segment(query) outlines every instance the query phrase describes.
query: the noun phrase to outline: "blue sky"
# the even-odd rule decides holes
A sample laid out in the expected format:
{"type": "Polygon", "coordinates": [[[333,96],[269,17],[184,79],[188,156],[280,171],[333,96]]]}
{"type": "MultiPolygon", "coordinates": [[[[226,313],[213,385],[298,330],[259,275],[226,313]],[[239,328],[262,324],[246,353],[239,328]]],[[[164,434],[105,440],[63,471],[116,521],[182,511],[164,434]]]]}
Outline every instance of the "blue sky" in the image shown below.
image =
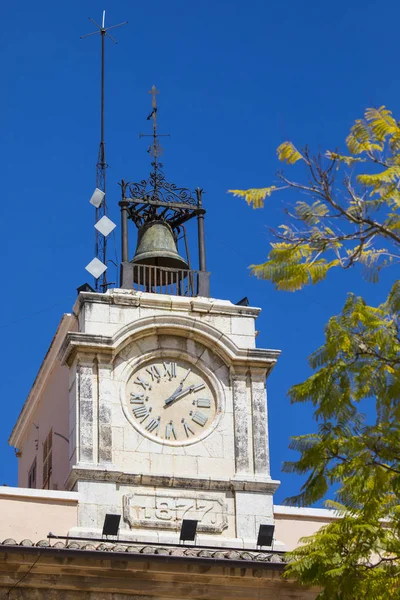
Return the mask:
{"type": "Polygon", "coordinates": [[[278,165],[274,149],[287,138],[300,147],[307,143],[316,151],[341,145],[354,119],[360,117],[366,107],[383,105],[397,112],[400,86],[397,70],[399,5],[392,0],[385,3],[338,0],[333,4],[312,0],[287,2],[204,0],[200,4],[181,0],[142,2],[115,0],[108,7],[96,1],[29,2],[22,0],[3,5],[0,45],[2,60],[2,93],[0,97],[2,192],[0,208],[3,267],[0,324],[3,340],[2,374],[0,388],[3,412],[0,424],[0,484],[16,485],[17,460],[6,442],[63,312],[70,311],[79,285],[90,280],[84,268],[94,255],[93,208],[87,203],[93,190],[99,138],[99,38],[79,39],[80,35],[93,31],[88,15],[100,22],[102,9],[106,7],[108,25],[128,20],[130,24],[114,32],[120,44],[108,43],[106,63],[106,143],[108,163],[108,200],[110,217],[118,221],[119,179],[142,180],[150,171],[146,140],[139,140],[138,133],[148,128],[149,90],[154,83],[159,89],[159,129],[172,134],[163,141],[165,174],[179,186],[205,189],[207,260],[212,276],[212,296],[237,301],[248,295],[251,305],[264,309],[257,323],[259,347],[280,348],[283,353],[268,385],[272,476],[283,481],[275,497],[278,503],[298,490],[299,479],[279,472],[283,461],[294,457],[288,449],[289,437],[315,429],[308,406],[290,406],[286,394],[289,386],[308,377],[307,356],[323,342],[323,327],[330,315],[339,312],[349,290],[362,293],[371,304],[384,300],[394,273],[385,275],[379,285],[364,284],[355,271],[334,273],[320,286],[293,294],[275,291],[271,285],[249,277],[248,264],[265,260],[268,250],[268,227],[281,223],[283,207],[294,198],[284,193],[272,197],[263,211],[251,211],[243,201],[226,194],[227,189],[272,185],[278,165]]]}

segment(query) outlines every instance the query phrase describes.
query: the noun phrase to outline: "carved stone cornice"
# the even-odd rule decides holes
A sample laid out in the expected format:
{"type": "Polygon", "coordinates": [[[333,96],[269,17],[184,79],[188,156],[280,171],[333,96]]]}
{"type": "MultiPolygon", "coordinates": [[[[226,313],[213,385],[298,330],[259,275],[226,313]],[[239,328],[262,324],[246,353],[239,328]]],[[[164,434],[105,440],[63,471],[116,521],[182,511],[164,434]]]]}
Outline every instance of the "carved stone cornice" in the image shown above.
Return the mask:
{"type": "Polygon", "coordinates": [[[261,311],[262,308],[237,305],[225,300],[221,300],[213,298],[174,296],[144,292],[138,292],[133,290],[113,289],[104,294],[100,294],[93,292],[81,292],[78,296],[73,308],[73,313],[77,315],[86,303],[93,304],[104,304],[108,305],[167,309],[174,312],[184,310],[194,312],[207,313],[213,315],[250,316],[256,318],[261,311]]]}
{"type": "Polygon", "coordinates": [[[66,489],[72,490],[79,481],[112,482],[125,485],[138,486],[145,486],[167,488],[174,488],[200,490],[225,491],[239,491],[260,492],[273,494],[279,486],[280,481],[269,479],[256,479],[244,478],[226,479],[195,478],[171,476],[151,475],[130,473],[98,467],[92,467],[88,468],[76,466],[72,470],[65,483],[66,489]]]}
{"type": "Polygon", "coordinates": [[[70,366],[73,362],[77,353],[100,353],[112,360],[129,343],[146,336],[161,334],[169,334],[195,340],[214,351],[226,364],[233,367],[258,367],[268,376],[281,352],[277,350],[250,348],[240,348],[225,334],[211,325],[196,317],[174,314],[147,317],[133,321],[119,330],[114,335],[108,336],[76,332],[68,333],[60,351],[60,359],[62,363],[70,366]]]}

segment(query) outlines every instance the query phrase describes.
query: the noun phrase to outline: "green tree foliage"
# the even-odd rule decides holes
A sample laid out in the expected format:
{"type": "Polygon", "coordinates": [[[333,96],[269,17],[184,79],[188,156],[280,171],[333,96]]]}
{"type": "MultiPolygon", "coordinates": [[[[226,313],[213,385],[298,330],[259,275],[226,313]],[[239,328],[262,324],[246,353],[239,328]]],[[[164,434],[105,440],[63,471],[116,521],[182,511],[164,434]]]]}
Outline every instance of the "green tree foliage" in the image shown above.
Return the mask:
{"type": "Polygon", "coordinates": [[[310,357],[310,363],[315,372],[309,379],[290,390],[291,402],[312,402],[319,425],[317,433],[293,437],[289,447],[301,453],[299,461],[285,463],[284,471],[308,475],[299,495],[288,499],[291,504],[304,505],[311,504],[321,499],[332,485],[337,485],[336,502],[327,502],[328,506],[337,510],[341,516],[310,538],[304,538],[305,544],[290,554],[291,562],[285,574],[307,584],[322,585],[324,590],[319,597],[325,599],[400,598],[400,421],[400,342],[399,338],[400,314],[400,283],[396,281],[385,303],[376,308],[366,305],[363,299],[350,294],[341,314],[330,319],[326,328],[325,344],[310,357]],[[364,416],[375,404],[374,418],[364,416]]]}
{"type": "Polygon", "coordinates": [[[235,196],[243,198],[256,209],[263,208],[265,198],[289,188],[298,192],[300,198],[287,213],[289,222],[280,226],[273,234],[275,239],[266,262],[251,266],[253,276],[271,281],[278,289],[295,291],[310,283],[314,284],[324,279],[331,268],[340,267],[347,269],[357,263],[362,264],[364,277],[376,283],[380,270],[400,260],[400,126],[385,107],[366,110],[364,119],[356,121],[346,141],[350,155],[343,155],[336,151],[327,151],[324,156],[313,157],[307,147],[299,152],[291,142],[284,142],[277,150],[279,160],[289,165],[303,166],[305,170],[304,184],[289,178],[283,173],[278,174],[281,184],[260,189],[230,190],[235,196]]]}
{"type": "MultiPolygon", "coordinates": [[[[304,382],[291,388],[289,395],[292,403],[312,402],[318,427],[316,433],[293,437],[289,446],[300,454],[299,460],[285,463],[284,470],[307,476],[299,494],[287,500],[290,505],[310,505],[324,498],[334,485],[335,501],[326,502],[340,516],[315,534],[302,540],[303,544],[289,554],[290,562],[284,575],[321,588],[320,598],[325,600],[400,599],[400,281],[395,281],[386,301],[378,307],[368,306],[362,298],[350,294],[340,315],[331,318],[326,327],[324,345],[309,358],[314,374],[304,382]]],[[[272,234],[275,238],[266,263],[251,266],[254,276],[271,281],[277,289],[294,291],[323,280],[330,269],[337,267],[347,269],[359,263],[366,279],[376,283],[382,268],[397,263],[400,257],[400,126],[387,109],[367,109],[364,119],[356,121],[347,139],[348,154],[329,151],[322,157],[313,158],[307,148],[300,151],[289,141],[278,147],[278,158],[285,163],[306,168],[306,175],[295,181],[280,173],[280,185],[260,189],[230,190],[254,208],[262,208],[265,198],[285,189],[296,190],[301,197],[287,214],[287,222],[272,234]]]]}

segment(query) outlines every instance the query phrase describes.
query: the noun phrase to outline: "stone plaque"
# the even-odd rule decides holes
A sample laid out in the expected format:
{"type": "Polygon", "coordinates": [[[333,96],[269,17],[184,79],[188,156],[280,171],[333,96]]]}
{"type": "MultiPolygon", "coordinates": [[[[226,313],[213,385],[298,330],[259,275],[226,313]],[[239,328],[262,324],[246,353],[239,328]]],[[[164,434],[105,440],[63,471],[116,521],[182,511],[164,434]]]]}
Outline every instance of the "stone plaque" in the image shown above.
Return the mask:
{"type": "Polygon", "coordinates": [[[147,528],[179,530],[183,519],[194,519],[198,521],[197,531],[211,533],[221,533],[228,525],[226,504],[223,499],[203,493],[183,495],[165,492],[156,493],[146,492],[138,492],[123,496],[123,514],[124,520],[132,528],[147,528]]]}

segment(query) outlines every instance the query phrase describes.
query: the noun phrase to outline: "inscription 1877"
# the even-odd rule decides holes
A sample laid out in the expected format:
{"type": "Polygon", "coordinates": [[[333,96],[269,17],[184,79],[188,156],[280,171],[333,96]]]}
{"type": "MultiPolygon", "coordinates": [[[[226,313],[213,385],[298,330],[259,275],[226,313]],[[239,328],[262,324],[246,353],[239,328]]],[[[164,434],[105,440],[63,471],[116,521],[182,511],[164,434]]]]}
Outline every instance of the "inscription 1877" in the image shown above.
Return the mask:
{"type": "Polygon", "coordinates": [[[205,494],[199,494],[195,496],[179,496],[165,494],[136,493],[124,496],[124,520],[133,528],[143,528],[179,529],[183,519],[194,519],[198,521],[198,531],[220,533],[227,527],[226,506],[224,501],[220,498],[211,497],[205,494]]]}

